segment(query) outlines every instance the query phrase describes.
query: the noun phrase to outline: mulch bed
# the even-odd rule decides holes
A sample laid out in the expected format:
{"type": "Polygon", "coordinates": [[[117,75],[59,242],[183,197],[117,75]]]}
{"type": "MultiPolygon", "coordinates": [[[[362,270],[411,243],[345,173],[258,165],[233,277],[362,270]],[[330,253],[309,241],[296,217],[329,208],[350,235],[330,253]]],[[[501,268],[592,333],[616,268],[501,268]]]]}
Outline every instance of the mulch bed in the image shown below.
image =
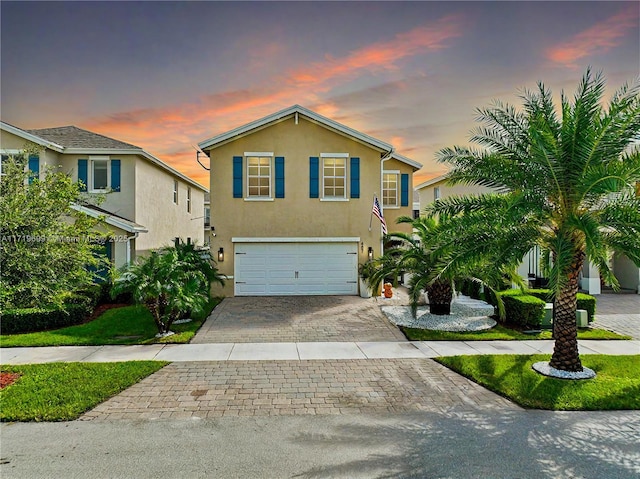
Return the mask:
{"type": "Polygon", "coordinates": [[[0,389],[2,389],[14,383],[20,376],[20,375],[21,374],[2,371],[0,371],[0,389]]]}

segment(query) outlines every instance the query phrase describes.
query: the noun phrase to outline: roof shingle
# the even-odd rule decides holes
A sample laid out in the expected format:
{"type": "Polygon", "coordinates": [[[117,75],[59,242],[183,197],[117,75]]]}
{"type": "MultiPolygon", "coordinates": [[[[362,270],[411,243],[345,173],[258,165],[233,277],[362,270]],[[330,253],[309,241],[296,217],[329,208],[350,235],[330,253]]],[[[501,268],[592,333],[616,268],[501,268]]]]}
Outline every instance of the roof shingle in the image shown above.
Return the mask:
{"type": "Polygon", "coordinates": [[[23,130],[32,134],[56,143],[67,148],[115,149],[141,149],[140,147],[111,138],[73,126],[58,127],[41,129],[23,130]]]}

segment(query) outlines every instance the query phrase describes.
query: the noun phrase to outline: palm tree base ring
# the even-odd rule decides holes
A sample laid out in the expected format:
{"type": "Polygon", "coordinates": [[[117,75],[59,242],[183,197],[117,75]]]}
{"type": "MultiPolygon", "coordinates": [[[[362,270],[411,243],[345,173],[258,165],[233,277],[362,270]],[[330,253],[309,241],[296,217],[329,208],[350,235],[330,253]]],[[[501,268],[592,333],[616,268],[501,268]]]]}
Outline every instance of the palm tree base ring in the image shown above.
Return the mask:
{"type": "Polygon", "coordinates": [[[583,367],[583,371],[566,371],[554,368],[547,362],[537,362],[532,365],[532,369],[541,374],[550,377],[562,379],[578,380],[581,379],[591,379],[596,377],[596,372],[589,368],[583,367]]]}

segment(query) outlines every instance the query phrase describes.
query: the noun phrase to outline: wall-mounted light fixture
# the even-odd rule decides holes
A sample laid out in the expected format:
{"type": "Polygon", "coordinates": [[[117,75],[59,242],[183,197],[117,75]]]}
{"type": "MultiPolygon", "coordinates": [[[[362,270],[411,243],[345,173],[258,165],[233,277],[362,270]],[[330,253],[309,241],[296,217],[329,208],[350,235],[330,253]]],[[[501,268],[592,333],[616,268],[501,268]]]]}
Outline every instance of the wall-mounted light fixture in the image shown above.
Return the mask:
{"type": "Polygon", "coordinates": [[[373,260],[373,249],[372,247],[368,247],[368,260],[373,260]]]}
{"type": "Polygon", "coordinates": [[[219,262],[223,262],[224,260],[224,250],[221,246],[218,251],[218,260],[219,262]]]}

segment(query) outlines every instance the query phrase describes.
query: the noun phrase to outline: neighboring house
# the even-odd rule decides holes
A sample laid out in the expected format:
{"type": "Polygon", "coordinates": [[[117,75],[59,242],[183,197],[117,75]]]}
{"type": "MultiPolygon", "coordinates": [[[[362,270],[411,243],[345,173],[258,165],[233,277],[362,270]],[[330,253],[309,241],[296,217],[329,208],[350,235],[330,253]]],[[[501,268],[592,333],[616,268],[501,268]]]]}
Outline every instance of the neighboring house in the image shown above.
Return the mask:
{"type": "Polygon", "coordinates": [[[204,194],[208,190],[139,147],[72,126],[32,130],[24,130],[1,121],[0,153],[4,157],[21,152],[27,144],[35,144],[41,148],[39,154],[29,158],[28,168],[41,176],[46,167],[58,168],[83,184],[83,189],[90,194],[104,194],[105,200],[98,206],[86,206],[76,205],[75,209],[95,217],[102,217],[113,241],[107,244],[106,254],[115,266],[119,267],[131,261],[135,256],[153,249],[169,245],[177,236],[204,244],[203,226],[204,194]]]}
{"type": "Polygon", "coordinates": [[[199,147],[209,156],[211,167],[211,248],[220,270],[230,278],[224,289],[225,295],[349,295],[358,293],[358,265],[381,254],[382,235],[380,221],[372,215],[373,197],[377,196],[389,230],[408,229],[406,225],[395,225],[398,216],[411,216],[412,175],[422,165],[395,153],[391,145],[336,122],[300,106],[296,105],[199,143],[199,147]]]}
{"type": "MultiPolygon", "coordinates": [[[[495,190],[484,186],[476,185],[447,185],[447,176],[443,175],[420,184],[415,188],[420,198],[420,209],[421,215],[427,206],[438,199],[453,196],[484,194],[495,190]]],[[[611,259],[611,267],[622,289],[630,290],[640,293],[640,269],[626,256],[615,255],[611,259]]],[[[526,255],[518,271],[523,278],[539,284],[542,277],[540,269],[540,250],[536,248],[526,255]]],[[[600,276],[597,268],[592,264],[586,263],[583,268],[581,284],[581,289],[591,294],[600,294],[602,288],[600,276]]]]}

